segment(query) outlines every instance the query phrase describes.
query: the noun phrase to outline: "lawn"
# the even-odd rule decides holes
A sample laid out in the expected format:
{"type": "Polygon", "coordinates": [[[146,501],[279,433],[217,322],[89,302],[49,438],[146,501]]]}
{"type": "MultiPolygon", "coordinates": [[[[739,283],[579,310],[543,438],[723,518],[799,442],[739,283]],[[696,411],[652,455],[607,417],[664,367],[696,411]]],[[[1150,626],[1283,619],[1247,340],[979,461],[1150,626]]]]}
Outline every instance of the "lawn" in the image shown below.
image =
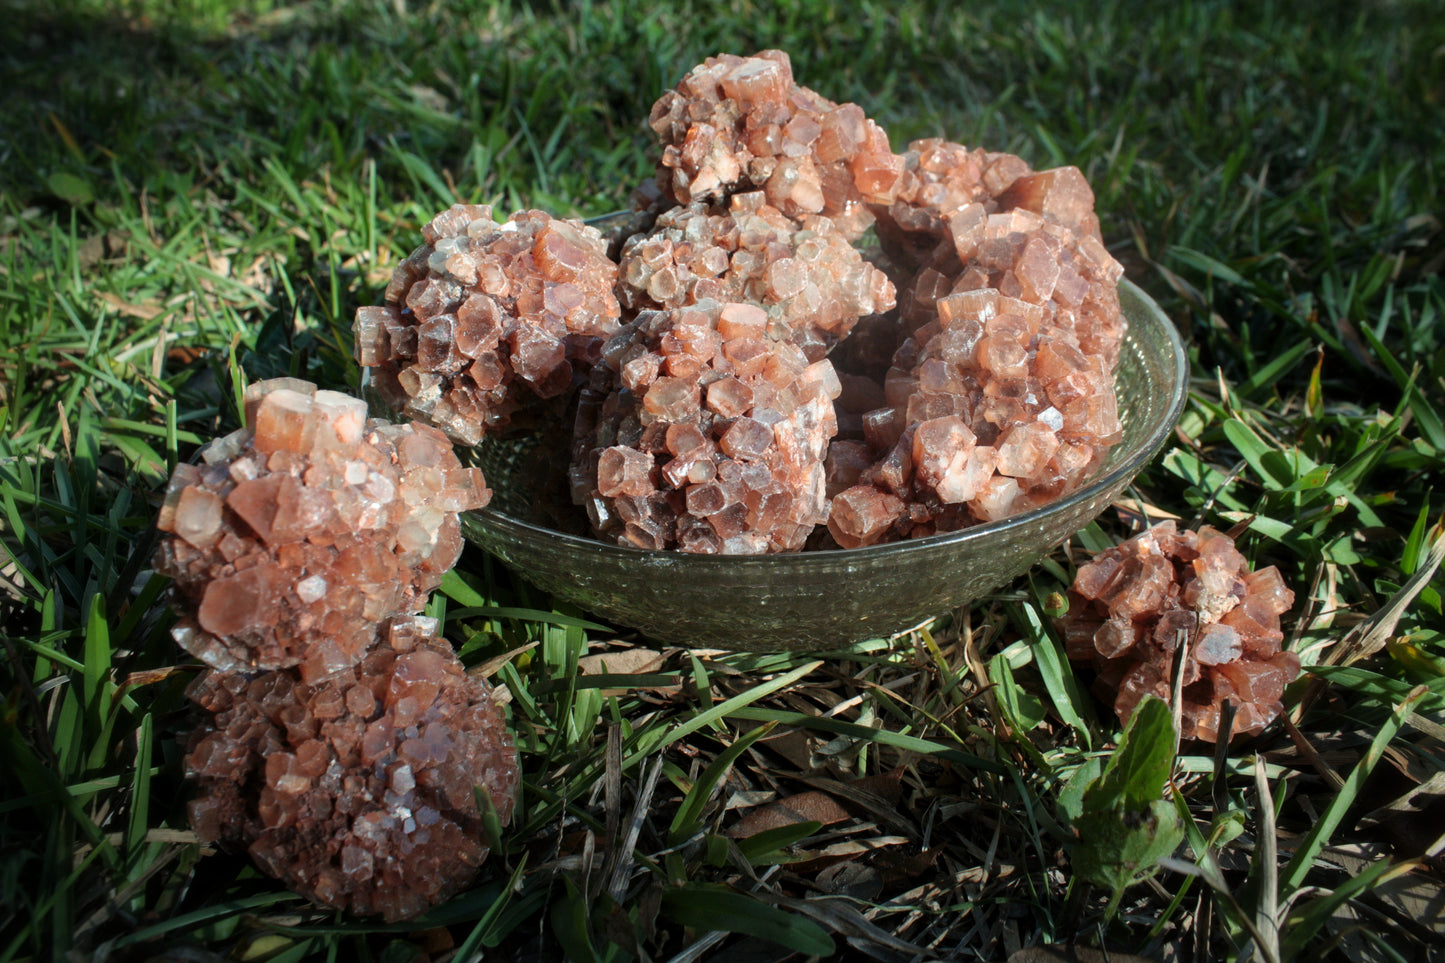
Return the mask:
{"type": "Polygon", "coordinates": [[[1445,647],[1439,483],[1445,463],[1445,239],[1439,190],[1445,162],[1445,19],[1425,0],[1359,3],[1003,3],[638,3],[189,0],[0,2],[0,477],[0,960],[509,960],[1054,959],[1042,947],[1072,945],[1152,960],[1445,959],[1445,647]],[[522,757],[522,798],[477,887],[415,922],[388,926],[317,910],[234,854],[199,847],[186,821],[181,757],[193,718],[183,692],[199,668],[172,643],[164,580],[152,572],[156,513],[170,470],[237,425],[240,386],[283,374],[354,392],[350,323],[357,306],[374,304],[431,215],[458,201],[587,217],[621,209],[653,168],[650,104],[706,55],[788,50],[800,81],[836,101],[855,101],[890,133],[894,149],[928,135],[1020,154],[1036,168],[1077,164],[1092,182],[1108,247],[1178,325],[1192,361],[1191,397],[1174,437],[1118,503],[1013,585],[911,632],[820,656],[660,648],[553,601],[473,547],[430,604],[463,661],[497,685],[522,757]],[[1286,697],[1287,717],[1229,748],[1185,742],[1164,770],[1186,836],[1157,876],[1111,889],[1098,870],[1112,857],[1073,828],[1107,816],[1081,788],[1112,757],[1126,770],[1147,752],[1070,673],[1050,618],[1077,566],[1152,520],[1234,529],[1252,565],[1276,565],[1297,596],[1284,633],[1306,668],[1286,697]],[[804,814],[747,837],[733,832],[745,816],[781,799],[804,814]]]}

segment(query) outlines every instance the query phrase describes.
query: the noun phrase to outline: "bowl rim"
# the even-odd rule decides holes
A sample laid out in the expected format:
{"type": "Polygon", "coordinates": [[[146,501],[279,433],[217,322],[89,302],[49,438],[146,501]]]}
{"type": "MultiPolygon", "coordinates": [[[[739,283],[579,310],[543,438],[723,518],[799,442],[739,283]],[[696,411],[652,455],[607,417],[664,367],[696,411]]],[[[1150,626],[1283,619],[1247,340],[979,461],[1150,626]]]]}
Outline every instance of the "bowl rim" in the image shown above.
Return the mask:
{"type": "Polygon", "coordinates": [[[1120,291],[1139,301],[1165,334],[1172,355],[1176,388],[1165,415],[1130,456],[1113,465],[1087,484],[1055,502],[1001,520],[919,538],[846,549],[823,549],[750,555],[713,555],[689,553],[674,549],[652,550],[617,544],[546,528],[487,507],[468,513],[477,524],[511,532],[515,537],[540,538],[575,548],[579,553],[628,563],[665,564],[673,575],[685,575],[688,568],[700,573],[715,570],[782,570],[808,564],[807,559],[817,559],[820,566],[835,566],[857,560],[871,563],[989,540],[1011,530],[1025,528],[1077,504],[1086,503],[1126,478],[1132,478],[1156,455],[1181,415],[1188,396],[1189,361],[1177,328],[1149,294],[1127,279],[1119,280],[1120,291]]]}

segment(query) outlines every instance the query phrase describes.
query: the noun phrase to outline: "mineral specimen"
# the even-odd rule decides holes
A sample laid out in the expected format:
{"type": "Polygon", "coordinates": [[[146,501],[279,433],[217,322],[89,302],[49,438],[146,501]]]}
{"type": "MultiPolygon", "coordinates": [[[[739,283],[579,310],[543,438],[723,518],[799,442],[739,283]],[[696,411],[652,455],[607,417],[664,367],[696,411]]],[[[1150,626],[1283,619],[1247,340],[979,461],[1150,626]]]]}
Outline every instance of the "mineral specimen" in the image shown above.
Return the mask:
{"type": "Polygon", "coordinates": [[[826,515],[826,485],[823,456],[837,426],[832,403],[842,389],[828,361],[811,362],[795,344],[767,339],[768,314],[757,305],[706,300],[668,311],[645,310],[603,348],[603,361],[579,407],[572,478],[574,500],[586,507],[595,531],[604,538],[647,549],[677,548],[698,553],[748,554],[798,549],[826,515]]]}
{"type": "Polygon", "coordinates": [[[468,677],[430,619],[414,616],[461,550],[458,513],[485,505],[490,495],[479,470],[462,468],[444,434],[431,426],[367,421],[365,403],[291,378],[252,384],[245,397],[247,427],[204,448],[201,465],[177,468],[156,524],[164,532],[156,567],[173,578],[172,600],[182,614],[173,633],[178,643],[210,666],[187,691],[210,718],[191,735],[184,767],[200,786],[188,814],[200,840],[246,849],[262,869],[323,905],[393,921],[417,915],[468,885],[486,853],[474,789],[485,790],[502,821],[509,817],[518,778],[515,753],[486,683],[468,677]]]}
{"type": "Polygon", "coordinates": [[[789,340],[801,347],[811,362],[822,359],[833,345],[848,335],[859,318],[894,308],[895,292],[886,275],[865,261],[829,218],[810,214],[794,221],[768,202],[762,192],[733,193],[724,210],[697,203],[662,213],[651,232],[631,238],[622,249],[618,292],[626,309],[673,309],[704,300],[751,303],[768,312],[767,337],[774,341],[789,340]]]}
{"type": "Polygon", "coordinates": [[[383,399],[401,414],[433,424],[461,444],[476,445],[485,433],[508,427],[515,418],[574,387],[574,366],[588,367],[596,361],[598,347],[619,327],[620,309],[612,289],[618,273],[598,230],[576,221],[555,219],[540,211],[520,211],[502,225],[493,220],[489,206],[456,205],[434,218],[423,230],[424,244],[398,266],[385,294],[385,305],[358,309],[353,325],[356,357],[383,399]]]}
{"type": "Polygon", "coordinates": [[[375,637],[376,625],[391,616],[419,611],[463,547],[457,513],[485,505],[491,494],[479,470],[463,468],[440,431],[420,424],[395,425],[367,419],[366,403],[290,378],[251,384],[246,393],[247,426],[205,447],[199,465],[178,465],[156,523],[165,536],[156,555],[156,570],[173,578],[172,599],[181,616],[172,634],[182,647],[212,667],[228,672],[299,667],[302,679],[313,681],[358,663],[375,637]]]}
{"type": "Polygon", "coordinates": [[[749,58],[725,54],[706,60],[654,104],[649,122],[664,146],[656,179],[663,194],[680,204],[723,201],[734,192],[763,191],[769,203],[794,219],[817,213],[833,219],[849,239],[860,237],[872,221],[865,205],[890,203],[902,169],[902,160],[891,152],[886,134],[854,104],[837,104],[794,82],[790,60],[784,52],[769,49],[749,58]]]}
{"type": "Polygon", "coordinates": [[[593,229],[529,210],[498,226],[487,207],[456,205],[426,226],[423,245],[396,270],[383,306],[360,309],[354,323],[356,355],[386,403],[470,446],[495,431],[560,417],[577,396],[571,488],[597,534],[641,547],[708,552],[759,552],[803,548],[811,527],[827,521],[827,534],[813,543],[850,548],[1003,519],[1059,499],[1095,473],[1123,434],[1112,381],[1124,330],[1116,288],[1122,269],[1103,247],[1091,189],[1076,167],[1034,172],[1021,158],[931,138],[893,155],[885,132],[854,104],[837,104],[796,83],[786,53],[765,50],[753,57],[710,57],[655,103],[649,121],[662,146],[657,173],[612,255],[593,229]],[[808,376],[827,389],[790,390],[798,371],[830,360],[808,376]],[[876,222],[877,251],[854,248],[876,222]]]}
{"type": "Polygon", "coordinates": [[[1236,709],[1233,734],[1257,734],[1281,712],[1284,687],[1299,674],[1300,662],[1296,653],[1282,649],[1281,615],[1289,610],[1295,597],[1273,566],[1252,573],[1231,538],[1209,527],[1181,532],[1168,520],[1104,552],[1079,569],[1069,594],[1069,610],[1061,625],[1071,660],[1091,663],[1097,671],[1096,692],[1113,706],[1124,722],[1148,693],[1172,702],[1173,672],[1182,672],[1182,737],[1218,741],[1221,704],[1227,699],[1236,709]]]}
{"type": "Polygon", "coordinates": [[[209,723],[192,732],[184,761],[186,774],[198,782],[199,794],[189,804],[190,821],[201,840],[247,850],[264,871],[316,902],[361,916],[379,915],[389,922],[414,917],[468,886],[487,852],[474,790],[486,794],[503,824],[510,818],[519,778],[515,752],[487,683],[467,676],[448,644],[436,638],[434,619],[398,616],[371,634],[376,644],[357,665],[307,683],[294,668],[252,673],[206,671],[192,683],[187,695],[210,715],[209,723]]]}
{"type": "Polygon", "coordinates": [[[890,206],[878,209],[878,231],[893,264],[901,267],[898,347],[883,381],[885,406],[861,415],[862,433],[877,461],[848,493],[849,505],[871,504],[867,526],[851,510],[830,521],[829,530],[839,546],[852,547],[1000,519],[1048,503],[1079,487],[1102,463],[1109,447],[1122,437],[1112,377],[1124,331],[1116,287],[1122,270],[1100,243],[1092,193],[1076,168],[1034,173],[1016,156],[973,151],[941,140],[912,144],[902,182],[890,206]],[[885,503],[892,520],[880,525],[885,503]]]}
{"type": "Polygon", "coordinates": [[[1035,172],[1018,156],[969,149],[948,141],[931,139],[914,142],[904,157],[906,167],[898,193],[886,209],[878,208],[877,233],[895,273],[908,276],[898,282],[904,335],[938,319],[937,301],[951,293],[985,288],[1038,305],[1051,314],[1064,314],[1059,323],[1074,328],[1088,352],[1102,354],[1112,371],[1123,328],[1116,287],[1123,270],[1103,246],[1091,188],[1081,172],[1072,167],[1035,172]]]}

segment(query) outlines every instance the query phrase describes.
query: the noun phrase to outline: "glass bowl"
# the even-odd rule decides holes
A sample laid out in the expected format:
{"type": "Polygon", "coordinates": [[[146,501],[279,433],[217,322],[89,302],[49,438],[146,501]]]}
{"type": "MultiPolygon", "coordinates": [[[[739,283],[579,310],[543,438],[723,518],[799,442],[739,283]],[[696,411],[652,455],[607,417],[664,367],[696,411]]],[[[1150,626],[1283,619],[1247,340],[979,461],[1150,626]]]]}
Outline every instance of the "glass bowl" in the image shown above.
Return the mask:
{"type": "Polygon", "coordinates": [[[1123,434],[1095,481],[1050,505],[1000,521],[945,534],[863,548],[754,556],[711,556],[623,547],[556,530],[528,515],[538,489],[537,465],[557,456],[537,453],[537,443],[485,441],[474,454],[495,494],[488,508],[462,516],[464,534],[538,587],[608,621],[636,629],[653,641],[683,646],[763,651],[820,651],[840,648],[863,639],[892,636],[973,601],[1009,582],[1100,514],[1164,444],[1182,409],[1187,389],[1188,362],[1176,330],[1151,297],[1126,280],[1119,291],[1128,326],[1115,379],[1123,434]]]}

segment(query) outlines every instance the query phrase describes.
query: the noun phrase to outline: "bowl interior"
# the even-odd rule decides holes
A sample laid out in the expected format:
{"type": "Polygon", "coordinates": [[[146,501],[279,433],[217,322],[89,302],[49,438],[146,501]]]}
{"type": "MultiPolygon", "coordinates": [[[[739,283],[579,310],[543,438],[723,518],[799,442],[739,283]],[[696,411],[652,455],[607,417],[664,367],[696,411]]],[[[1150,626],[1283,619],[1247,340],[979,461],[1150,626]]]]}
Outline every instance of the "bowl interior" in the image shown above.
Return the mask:
{"type": "Polygon", "coordinates": [[[1127,280],[1120,285],[1121,304],[1129,324],[1115,378],[1124,439],[1114,447],[1096,480],[1050,505],[1002,521],[920,539],[856,549],[741,557],[706,556],[668,551],[646,551],[595,541],[582,532],[561,531],[532,508],[550,496],[538,479],[562,473],[539,468],[566,457],[566,441],[551,437],[484,442],[475,454],[495,494],[491,506],[463,517],[464,534],[542,589],[610,621],[637,629],[655,641],[677,645],[770,651],[819,651],[900,632],[956,607],[966,605],[1017,576],[1096,517],[1162,446],[1182,410],[1187,387],[1187,360],[1176,330],[1151,298],[1127,280]]]}

